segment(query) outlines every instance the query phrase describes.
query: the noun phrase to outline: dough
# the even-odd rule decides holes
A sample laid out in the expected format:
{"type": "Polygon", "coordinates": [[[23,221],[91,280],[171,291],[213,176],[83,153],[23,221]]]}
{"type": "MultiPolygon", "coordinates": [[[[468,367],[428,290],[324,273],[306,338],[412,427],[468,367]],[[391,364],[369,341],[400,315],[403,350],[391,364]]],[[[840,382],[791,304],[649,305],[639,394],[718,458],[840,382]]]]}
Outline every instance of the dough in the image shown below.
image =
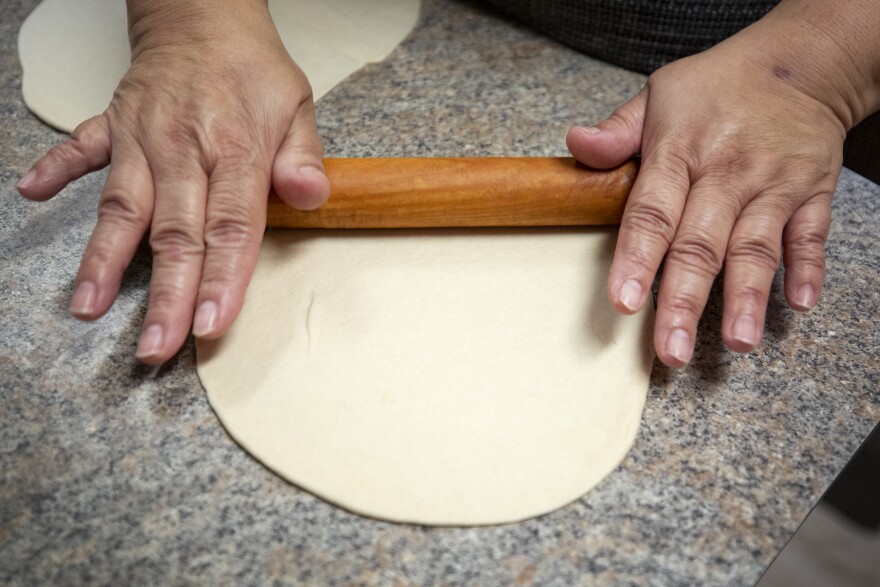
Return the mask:
{"type": "MultiPolygon", "coordinates": [[[[286,479],[352,511],[387,520],[444,525],[495,524],[520,520],[554,510],[582,496],[617,466],[634,440],[643,407],[653,355],[650,339],[652,307],[631,318],[617,315],[606,302],[604,284],[614,243],[614,231],[537,229],[509,231],[269,231],[241,316],[222,341],[197,341],[198,369],[213,408],[231,435],[250,453],[286,479]]],[[[19,39],[25,102],[45,122],[66,131],[104,110],[130,59],[122,0],[44,0],[23,25],[19,39]]],[[[317,98],[365,63],[382,60],[416,24],[418,0],[279,0],[269,4],[285,45],[309,77],[317,98]]]]}
{"type": "Polygon", "coordinates": [[[506,524],[551,511],[581,497],[617,466],[633,442],[644,405],[653,356],[650,336],[653,308],[629,317],[615,314],[603,291],[616,232],[608,229],[529,229],[466,231],[269,231],[241,314],[230,332],[219,341],[197,341],[198,371],[214,410],[230,434],[248,451],[282,477],[348,510],[386,520],[437,525],[506,524]]]}
{"type": "MultiPolygon", "coordinates": [[[[23,71],[22,90],[25,103],[43,122],[69,133],[82,121],[104,111],[119,81],[127,70],[130,61],[125,4],[124,0],[44,0],[29,16],[22,26],[19,37],[19,53],[23,71]]],[[[309,79],[316,99],[366,63],[382,61],[413,28],[418,18],[419,0],[270,0],[269,7],[285,46],[309,79]]]]}

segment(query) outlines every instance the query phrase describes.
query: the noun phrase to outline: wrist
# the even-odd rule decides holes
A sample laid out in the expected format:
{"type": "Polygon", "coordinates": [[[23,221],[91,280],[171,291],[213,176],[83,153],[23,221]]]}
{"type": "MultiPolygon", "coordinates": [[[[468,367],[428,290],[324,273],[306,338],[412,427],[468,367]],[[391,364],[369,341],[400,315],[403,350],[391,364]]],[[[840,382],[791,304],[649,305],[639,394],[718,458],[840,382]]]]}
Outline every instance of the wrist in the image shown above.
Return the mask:
{"type": "Polygon", "coordinates": [[[841,2],[842,6],[791,0],[785,0],[763,19],[739,33],[753,59],[777,82],[786,84],[829,108],[846,131],[880,107],[880,38],[876,34],[880,19],[868,3],[857,0],[841,2]]]}
{"type": "Polygon", "coordinates": [[[267,0],[190,0],[183,2],[176,0],[127,0],[128,26],[129,39],[133,60],[141,53],[167,49],[174,49],[184,46],[209,46],[213,44],[232,45],[230,41],[263,36],[269,34],[277,36],[268,11],[267,0]]]}

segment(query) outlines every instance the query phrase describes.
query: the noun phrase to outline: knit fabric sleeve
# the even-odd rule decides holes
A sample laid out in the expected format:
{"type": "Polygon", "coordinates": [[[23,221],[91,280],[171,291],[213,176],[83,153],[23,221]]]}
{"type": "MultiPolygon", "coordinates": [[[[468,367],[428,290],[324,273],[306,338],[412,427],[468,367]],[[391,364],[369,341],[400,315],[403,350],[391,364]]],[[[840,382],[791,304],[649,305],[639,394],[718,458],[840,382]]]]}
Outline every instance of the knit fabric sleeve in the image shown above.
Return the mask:
{"type": "Polygon", "coordinates": [[[705,50],[759,19],[777,4],[777,0],[507,0],[483,0],[499,11],[562,43],[586,54],[638,72],[649,73],[671,61],[705,50]]]}

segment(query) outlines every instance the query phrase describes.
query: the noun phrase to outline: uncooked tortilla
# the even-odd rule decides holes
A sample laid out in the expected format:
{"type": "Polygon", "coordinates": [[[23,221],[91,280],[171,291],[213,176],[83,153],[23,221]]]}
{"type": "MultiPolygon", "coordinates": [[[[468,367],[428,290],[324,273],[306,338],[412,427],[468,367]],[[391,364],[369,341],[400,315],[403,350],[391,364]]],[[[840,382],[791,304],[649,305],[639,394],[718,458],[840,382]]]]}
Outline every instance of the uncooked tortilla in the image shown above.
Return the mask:
{"type": "MultiPolygon", "coordinates": [[[[26,106],[46,123],[62,131],[70,132],[81,122],[104,111],[130,62],[125,2],[121,0],[44,0],[28,17],[21,27],[19,38],[19,54],[23,70],[22,91],[26,106]]],[[[316,100],[364,64],[383,60],[414,27],[419,15],[419,0],[270,0],[269,8],[285,47],[308,77],[316,100]]]]}
{"type": "Polygon", "coordinates": [[[643,409],[653,356],[650,333],[653,314],[651,304],[634,317],[616,314],[603,290],[617,231],[602,229],[531,229],[466,231],[269,231],[241,314],[230,332],[218,341],[197,341],[198,371],[211,404],[229,433],[247,450],[280,476],[348,510],[385,520],[436,525],[477,525],[513,522],[552,511],[582,496],[618,466],[634,440],[643,409]]]}
{"type": "MultiPolygon", "coordinates": [[[[198,369],[212,406],[228,431],[246,450],[286,479],[351,511],[386,520],[441,525],[495,524],[516,521],[549,512],[582,496],[616,467],[634,441],[644,403],[653,355],[650,339],[653,307],[627,318],[613,312],[603,289],[614,243],[613,230],[536,230],[504,231],[268,232],[241,316],[220,342],[197,341],[198,369]]],[[[24,23],[19,39],[25,102],[45,122],[65,131],[105,109],[130,60],[122,0],[45,0],[24,23]]],[[[365,63],[382,60],[413,27],[418,16],[418,0],[279,0],[269,5],[286,47],[309,77],[317,98],[365,63]]]]}

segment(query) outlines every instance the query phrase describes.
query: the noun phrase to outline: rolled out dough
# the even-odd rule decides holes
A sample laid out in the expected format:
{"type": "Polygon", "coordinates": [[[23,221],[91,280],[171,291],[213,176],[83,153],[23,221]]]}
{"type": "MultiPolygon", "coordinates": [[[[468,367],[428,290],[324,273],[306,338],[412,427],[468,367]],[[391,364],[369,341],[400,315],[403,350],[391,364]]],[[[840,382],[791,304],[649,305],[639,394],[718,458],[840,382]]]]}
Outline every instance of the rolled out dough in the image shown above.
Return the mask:
{"type": "MultiPolygon", "coordinates": [[[[24,100],[30,110],[51,126],[70,133],[81,121],[104,112],[118,83],[126,71],[130,62],[125,2],[121,0],[43,0],[24,22],[19,35],[19,53],[23,71],[22,90],[24,100]]],[[[382,61],[413,28],[419,15],[419,0],[270,0],[269,8],[285,47],[308,77],[316,99],[366,63],[382,61]]]]}
{"type": "MultiPolygon", "coordinates": [[[[442,525],[492,524],[516,521],[554,510],[580,497],[616,467],[633,442],[643,407],[653,355],[650,341],[651,307],[630,318],[617,315],[606,302],[604,285],[615,237],[611,230],[536,230],[504,231],[268,232],[243,311],[232,330],[220,341],[197,341],[198,370],[213,408],[231,435],[247,450],[281,476],[352,511],[387,520],[442,525]]],[[[130,60],[122,0],[44,0],[23,25],[19,39],[25,102],[45,122],[66,131],[105,109],[130,60]]],[[[365,63],[382,60],[413,27],[418,15],[418,0],[276,0],[269,5],[286,47],[309,77],[317,98],[365,63]]]]}
{"type": "Polygon", "coordinates": [[[284,478],[348,510],[386,520],[437,525],[474,525],[512,522],[554,510],[582,496],[620,463],[634,439],[644,404],[653,355],[650,340],[652,307],[630,317],[617,315],[608,303],[603,288],[616,235],[610,229],[338,232],[332,231],[269,231],[240,318],[221,341],[197,341],[198,371],[214,410],[230,434],[253,455],[284,478]]]}

